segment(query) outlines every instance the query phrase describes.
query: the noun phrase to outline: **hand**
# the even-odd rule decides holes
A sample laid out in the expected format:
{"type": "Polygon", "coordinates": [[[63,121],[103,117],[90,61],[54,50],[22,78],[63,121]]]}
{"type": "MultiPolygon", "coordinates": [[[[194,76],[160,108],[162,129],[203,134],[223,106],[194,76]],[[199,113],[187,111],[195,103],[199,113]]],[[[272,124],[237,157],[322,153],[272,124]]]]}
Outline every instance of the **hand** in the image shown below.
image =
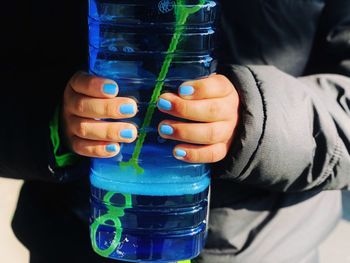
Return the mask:
{"type": "Polygon", "coordinates": [[[116,97],[118,90],[117,84],[113,81],[90,75],[81,72],[74,75],[69,82],[64,93],[64,100],[62,114],[62,121],[68,145],[73,151],[81,155],[91,157],[112,157],[119,153],[120,149],[119,144],[121,142],[131,143],[137,136],[137,130],[135,126],[129,123],[117,122],[108,122],[97,119],[124,119],[134,117],[137,111],[137,103],[132,99],[128,98],[116,97]]]}
{"type": "Polygon", "coordinates": [[[209,78],[183,83],[179,89],[179,95],[171,93],[166,93],[161,95],[158,101],[158,107],[161,111],[177,117],[193,121],[192,123],[187,123],[169,120],[165,120],[160,123],[158,129],[160,134],[163,138],[181,141],[187,143],[177,145],[173,153],[176,158],[191,163],[211,163],[220,161],[226,156],[232,141],[238,121],[239,109],[239,97],[237,92],[232,83],[224,75],[212,75],[209,78]]]}

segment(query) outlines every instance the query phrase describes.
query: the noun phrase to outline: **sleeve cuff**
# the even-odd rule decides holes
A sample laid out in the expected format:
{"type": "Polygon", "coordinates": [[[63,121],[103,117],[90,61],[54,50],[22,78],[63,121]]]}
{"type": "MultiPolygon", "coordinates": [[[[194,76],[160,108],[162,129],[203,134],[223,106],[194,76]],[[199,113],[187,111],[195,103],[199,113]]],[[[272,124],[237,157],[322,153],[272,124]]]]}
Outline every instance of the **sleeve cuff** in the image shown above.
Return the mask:
{"type": "Polygon", "coordinates": [[[59,119],[60,107],[57,107],[55,111],[54,115],[50,123],[50,138],[53,146],[53,150],[55,161],[56,167],[63,168],[74,164],[79,160],[78,156],[73,153],[69,152],[65,152],[61,144],[61,139],[59,135],[59,119]]]}

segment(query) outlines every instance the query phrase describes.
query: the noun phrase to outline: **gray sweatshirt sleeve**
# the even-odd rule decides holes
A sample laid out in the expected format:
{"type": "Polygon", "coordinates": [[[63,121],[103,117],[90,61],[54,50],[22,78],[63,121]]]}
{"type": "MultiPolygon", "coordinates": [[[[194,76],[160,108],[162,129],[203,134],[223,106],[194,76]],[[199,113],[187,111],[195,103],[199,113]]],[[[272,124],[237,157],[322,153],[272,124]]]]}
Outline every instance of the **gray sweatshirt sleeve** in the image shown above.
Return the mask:
{"type": "Polygon", "coordinates": [[[241,107],[240,126],[227,158],[214,166],[213,175],[229,179],[238,182],[278,191],[288,192],[310,190],[343,189],[350,183],[350,78],[338,75],[315,75],[298,79],[286,74],[271,66],[227,66],[223,72],[232,82],[238,91],[241,99],[241,107]]]}

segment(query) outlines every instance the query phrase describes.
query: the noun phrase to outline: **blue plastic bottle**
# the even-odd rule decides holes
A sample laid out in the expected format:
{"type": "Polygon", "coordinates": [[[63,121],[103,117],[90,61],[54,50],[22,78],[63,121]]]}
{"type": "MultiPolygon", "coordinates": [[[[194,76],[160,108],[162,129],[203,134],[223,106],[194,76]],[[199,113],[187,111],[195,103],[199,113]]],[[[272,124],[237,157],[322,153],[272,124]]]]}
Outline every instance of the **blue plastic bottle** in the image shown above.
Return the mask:
{"type": "Polygon", "coordinates": [[[180,84],[185,81],[206,77],[215,71],[215,62],[213,55],[215,30],[214,25],[217,7],[215,1],[200,0],[90,0],[89,15],[89,23],[90,73],[116,80],[119,86],[119,96],[134,97],[138,102],[139,112],[135,118],[122,121],[133,122],[139,127],[139,136],[135,143],[122,145],[120,155],[109,159],[93,159],[91,169],[91,223],[90,230],[93,249],[101,256],[131,262],[173,262],[195,258],[204,246],[207,231],[209,199],[210,172],[207,165],[186,163],[175,159],[172,152],[176,142],[160,138],[157,129],[159,122],[172,117],[156,110],[156,102],[161,92],[176,92],[180,84]]]}

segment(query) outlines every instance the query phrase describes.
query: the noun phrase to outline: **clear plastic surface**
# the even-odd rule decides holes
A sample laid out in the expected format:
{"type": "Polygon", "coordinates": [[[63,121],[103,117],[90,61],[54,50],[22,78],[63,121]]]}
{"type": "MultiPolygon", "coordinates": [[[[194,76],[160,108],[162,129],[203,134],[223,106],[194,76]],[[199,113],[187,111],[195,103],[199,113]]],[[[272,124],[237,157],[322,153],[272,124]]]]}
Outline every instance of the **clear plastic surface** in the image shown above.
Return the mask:
{"type": "MultiPolygon", "coordinates": [[[[140,0],[90,0],[89,13],[91,18],[98,21],[121,24],[130,24],[135,25],[140,24],[145,25],[152,24],[175,25],[176,21],[174,18],[174,11],[175,5],[179,5],[175,0],[146,0],[148,1],[140,0]]],[[[188,26],[195,25],[214,24],[217,12],[217,5],[215,1],[210,1],[206,0],[201,4],[198,5],[198,0],[188,0],[179,4],[189,8],[196,6],[200,7],[198,11],[190,16],[186,24],[188,26]]]]}
{"type": "Polygon", "coordinates": [[[116,157],[107,159],[93,159],[91,167],[91,220],[90,229],[92,244],[95,251],[102,256],[130,262],[174,262],[194,258],[199,254],[204,245],[207,231],[208,206],[210,182],[210,171],[207,165],[186,163],[173,158],[173,149],[178,142],[161,138],[157,132],[158,123],[165,119],[176,119],[157,110],[156,103],[161,92],[176,92],[182,81],[204,78],[215,72],[216,64],[214,52],[215,46],[215,27],[214,23],[217,11],[217,5],[214,1],[198,0],[90,0],[89,15],[89,70],[93,74],[115,80],[119,87],[119,96],[133,97],[138,103],[138,113],[134,118],[123,120],[108,120],[134,123],[138,129],[138,139],[133,143],[121,145],[121,151],[116,157]]]}
{"type": "MultiPolygon", "coordinates": [[[[103,23],[90,19],[89,27],[90,33],[90,45],[102,52],[118,52],[124,54],[128,54],[136,52],[139,54],[148,53],[156,54],[159,53],[167,53],[169,44],[174,34],[174,26],[154,25],[150,25],[146,28],[142,25],[115,25],[108,23],[103,23]]],[[[181,41],[177,47],[176,53],[179,54],[189,55],[198,54],[206,54],[215,48],[215,32],[212,27],[203,25],[187,27],[182,34],[181,41]]]]}

